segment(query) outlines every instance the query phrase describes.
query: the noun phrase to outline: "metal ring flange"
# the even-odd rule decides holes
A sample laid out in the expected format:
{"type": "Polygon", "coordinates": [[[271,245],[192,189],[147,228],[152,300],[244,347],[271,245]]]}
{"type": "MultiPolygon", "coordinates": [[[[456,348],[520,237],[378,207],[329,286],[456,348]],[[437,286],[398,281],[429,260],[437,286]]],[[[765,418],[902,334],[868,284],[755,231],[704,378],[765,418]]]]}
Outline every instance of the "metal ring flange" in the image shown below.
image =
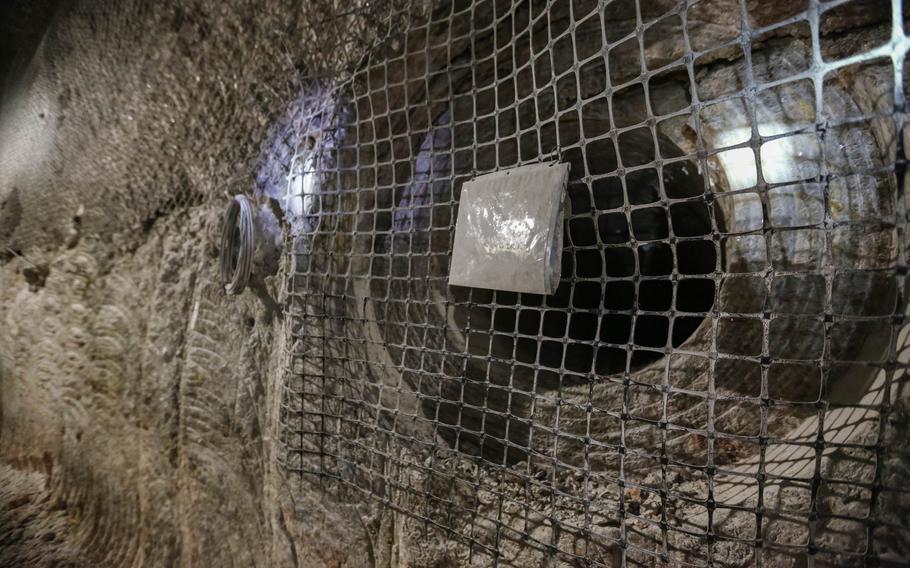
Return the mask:
{"type": "Polygon", "coordinates": [[[253,255],[255,247],[255,236],[252,206],[249,200],[245,195],[237,194],[227,210],[222,232],[220,264],[221,278],[225,285],[225,289],[228,294],[240,294],[246,287],[250,279],[253,255]]]}

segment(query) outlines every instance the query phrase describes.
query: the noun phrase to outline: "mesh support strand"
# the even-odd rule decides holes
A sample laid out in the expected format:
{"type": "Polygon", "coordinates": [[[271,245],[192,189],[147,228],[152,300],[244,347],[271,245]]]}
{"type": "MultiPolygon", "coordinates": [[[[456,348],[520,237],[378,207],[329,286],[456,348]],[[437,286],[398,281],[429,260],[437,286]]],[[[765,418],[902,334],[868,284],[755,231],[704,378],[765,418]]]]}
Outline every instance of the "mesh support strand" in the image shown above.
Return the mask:
{"type": "Polygon", "coordinates": [[[388,34],[361,62],[316,77],[284,144],[295,149],[288,161],[287,212],[293,231],[287,312],[295,341],[282,411],[282,464],[304,489],[319,482],[351,499],[377,502],[402,514],[412,542],[432,543],[447,562],[531,566],[553,561],[591,565],[791,565],[805,560],[836,564],[902,559],[910,552],[910,537],[902,525],[909,506],[902,487],[908,335],[904,324],[907,262],[903,73],[907,39],[901,2],[754,2],[745,0],[568,2],[476,2],[370,6],[388,34]],[[555,159],[571,163],[562,282],[552,297],[447,287],[449,260],[461,185],[474,175],[555,159]]]}

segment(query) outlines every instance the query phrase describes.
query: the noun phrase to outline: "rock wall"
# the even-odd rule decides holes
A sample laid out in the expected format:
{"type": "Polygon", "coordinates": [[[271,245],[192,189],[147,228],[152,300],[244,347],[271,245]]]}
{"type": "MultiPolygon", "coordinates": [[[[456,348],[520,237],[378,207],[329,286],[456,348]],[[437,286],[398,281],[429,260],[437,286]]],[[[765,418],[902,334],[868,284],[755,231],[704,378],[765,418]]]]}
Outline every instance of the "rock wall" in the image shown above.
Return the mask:
{"type": "MultiPolygon", "coordinates": [[[[217,272],[221,214],[231,193],[247,192],[262,181],[264,146],[301,94],[302,79],[358,61],[380,21],[339,1],[144,2],[133,0],[119,3],[61,2],[47,31],[26,60],[0,69],[17,69],[0,105],[0,566],[33,565],[445,566],[488,563],[423,522],[371,506],[332,485],[312,486],[286,479],[276,464],[281,385],[288,362],[287,322],[248,292],[236,298],[224,295],[217,272]]],[[[400,479],[444,501],[462,499],[490,518],[498,504],[493,492],[511,483],[453,458],[443,469],[468,468],[460,476],[482,480],[475,486],[451,486],[406,470],[400,479]]],[[[500,538],[501,526],[463,514],[455,520],[478,542],[498,543],[503,566],[552,565],[550,557],[513,535],[500,538]]],[[[908,553],[905,498],[883,490],[874,553],[896,559],[908,553]]],[[[557,541],[564,550],[585,545],[568,532],[553,538],[552,508],[536,518],[523,517],[518,502],[552,497],[516,492],[501,514],[543,542],[557,541]]],[[[899,442],[909,423],[905,407],[896,405],[879,446],[893,445],[879,476],[890,489],[906,474],[906,452],[899,442]]],[[[696,20],[705,35],[736,33],[737,0],[722,0],[696,20]]],[[[617,539],[616,487],[603,488],[593,523],[606,539],[617,539]]],[[[622,17],[635,2],[610,2],[615,34],[635,23],[622,17]]],[[[626,498],[654,517],[661,516],[655,493],[626,498]]],[[[756,551],[745,545],[718,552],[716,558],[733,564],[756,551]]],[[[769,541],[786,543],[800,531],[771,524],[769,541]]],[[[288,266],[267,282],[271,297],[281,299],[288,266]]],[[[667,41],[648,57],[674,59],[678,43],[667,41]]],[[[755,535],[755,526],[733,520],[731,529],[744,539],[755,535]]],[[[778,2],[748,4],[768,9],[769,22],[782,15],[778,2]]],[[[604,563],[618,563],[617,549],[597,551],[604,563]]],[[[656,0],[649,8],[658,13],[675,2],[656,0]]],[[[577,491],[579,479],[567,478],[567,490],[577,491]]],[[[687,551],[699,550],[699,542],[679,545],[687,551]]],[[[266,173],[281,182],[282,168],[266,173]]],[[[784,561],[766,553],[765,564],[784,561]]]]}
{"type": "MultiPolygon", "coordinates": [[[[23,71],[7,89],[0,113],[0,565],[364,566],[371,563],[372,544],[359,514],[313,491],[290,492],[273,465],[278,381],[282,378],[284,322],[249,293],[235,298],[224,295],[217,272],[217,246],[225,195],[250,190],[267,129],[296,94],[298,76],[313,65],[321,41],[337,41],[330,26],[315,27],[308,19],[324,17],[320,3],[270,2],[63,3],[29,61],[17,62],[23,71]]],[[[283,279],[279,276],[268,284],[277,298],[283,279]]]]}

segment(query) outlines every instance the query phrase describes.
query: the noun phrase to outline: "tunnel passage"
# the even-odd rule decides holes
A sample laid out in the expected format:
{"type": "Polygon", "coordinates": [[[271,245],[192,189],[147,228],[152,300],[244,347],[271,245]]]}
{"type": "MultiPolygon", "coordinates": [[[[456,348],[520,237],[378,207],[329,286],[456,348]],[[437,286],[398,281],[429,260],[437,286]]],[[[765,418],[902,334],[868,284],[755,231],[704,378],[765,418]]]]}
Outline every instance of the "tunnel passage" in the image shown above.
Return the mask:
{"type": "MultiPolygon", "coordinates": [[[[373,220],[378,235],[372,247],[371,294],[382,315],[380,325],[395,359],[401,357],[404,376],[425,364],[413,358],[413,346],[437,350],[447,345],[459,347],[437,357],[443,371],[437,382],[414,378],[412,385],[422,396],[423,417],[438,423],[435,431],[454,447],[498,463],[519,461],[527,452],[532,397],[610,374],[636,371],[686,342],[714,305],[716,284],[713,275],[721,268],[719,246],[706,237],[724,225],[720,211],[709,206],[699,169],[668,137],[637,129],[620,136],[619,154],[629,172],[618,175],[617,151],[612,144],[594,143],[583,154],[571,150],[560,157],[571,165],[561,283],[552,296],[453,287],[447,289],[448,231],[455,216],[451,204],[463,181],[476,170],[476,162],[450,150],[472,145],[474,140],[451,125],[452,110],[441,111],[415,157],[413,181],[377,208],[392,208],[395,213],[373,220]],[[442,305],[448,292],[453,298],[444,312],[431,307],[416,314],[413,301],[427,295],[442,305]],[[431,328],[422,337],[406,331],[417,320],[431,328]],[[654,162],[655,139],[666,163],[659,168],[642,166],[654,162]],[[592,172],[613,174],[589,181],[592,172]]],[[[506,139],[494,148],[501,163],[516,163],[531,150],[506,139]]],[[[553,147],[578,125],[564,120],[559,129],[541,133],[540,146],[553,147]]],[[[592,114],[583,118],[586,128],[610,129],[607,117],[592,114]]]]}
{"type": "MultiPolygon", "coordinates": [[[[779,396],[801,401],[818,392],[818,383],[801,379],[807,358],[824,339],[802,305],[814,298],[812,277],[778,276],[770,290],[760,276],[770,258],[782,269],[811,270],[823,233],[811,228],[816,173],[805,162],[818,152],[798,136],[770,141],[759,150],[769,189],[749,189],[748,173],[757,167],[751,147],[721,153],[714,150],[749,140],[751,120],[760,120],[759,131],[773,134],[802,124],[789,108],[791,101],[811,96],[802,82],[762,94],[751,108],[737,99],[704,106],[696,117],[678,112],[693,102],[689,74],[676,70],[650,76],[647,88],[609,85],[634,80],[638,54],[617,48],[609,69],[595,56],[571,74],[572,46],[599,42],[600,27],[587,24],[571,31],[576,42],[557,42],[550,58],[532,57],[539,46],[516,42],[512,58],[490,65],[496,37],[454,38],[445,73],[428,73],[422,90],[397,89],[414,70],[407,65],[370,67],[362,77],[371,87],[353,101],[348,136],[373,141],[348,154],[358,173],[340,181],[357,216],[351,243],[369,283],[367,324],[375,327],[402,383],[418,395],[421,421],[452,447],[495,463],[513,463],[527,456],[531,431],[541,423],[540,404],[558,408],[562,391],[590,383],[605,409],[620,408],[624,396],[615,381],[652,379],[640,374],[680,349],[701,330],[717,337],[715,347],[704,333],[690,352],[721,350],[719,381],[731,396],[752,396],[761,380],[754,363],[740,359],[760,356],[765,330],[752,314],[773,309],[769,350],[783,359],[773,366],[779,396]],[[556,158],[571,164],[562,283],[551,297],[447,286],[449,251],[461,184],[473,175],[556,158]],[[514,73],[526,61],[533,60],[533,73],[514,73]],[[697,141],[710,152],[696,160],[697,141]],[[380,97],[374,85],[390,85],[380,97]],[[655,124],[653,116],[670,115],[655,124]]],[[[890,238],[886,227],[874,230],[861,249],[847,252],[845,240],[834,242],[845,266],[888,254],[890,238]]],[[[670,361],[687,369],[674,371],[677,386],[703,392],[708,375],[698,356],[670,361]]],[[[860,323],[840,321],[832,354],[848,360],[861,350],[860,323]]],[[[840,168],[860,169],[878,151],[872,143],[865,158],[846,146],[828,151],[829,161],[840,168]]],[[[719,84],[740,71],[738,63],[716,66],[711,79],[719,84]]],[[[857,302],[861,292],[838,286],[833,301],[857,302]]],[[[855,192],[877,202],[889,198],[888,186],[855,192]]],[[[868,311],[894,295],[861,295],[868,311]]],[[[760,74],[772,65],[765,54],[756,54],[753,63],[760,74]]],[[[774,46],[786,62],[803,56],[798,50],[774,46]]],[[[853,136],[853,130],[829,133],[829,141],[853,136]]]]}
{"type": "MultiPolygon", "coordinates": [[[[374,192],[373,213],[362,215],[357,230],[374,232],[369,253],[370,298],[381,335],[405,382],[419,394],[422,416],[450,446],[496,463],[515,463],[529,451],[530,419],[535,396],[554,397],[561,388],[640,370],[684,344],[713,308],[724,254],[715,236],[723,227],[723,211],[711,203],[705,179],[691,155],[657,128],[634,127],[648,114],[641,91],[627,90],[606,101],[607,73],[593,64],[583,81],[561,81],[519,104],[513,97],[534,91],[531,74],[519,74],[510,97],[495,89],[497,77],[513,69],[512,65],[462,67],[462,63],[496,48],[496,37],[486,36],[469,46],[455,41],[449,75],[432,75],[426,90],[407,103],[389,99],[382,107],[407,109],[393,123],[365,121],[356,127],[359,136],[385,135],[400,127],[410,134],[375,145],[376,184],[394,186],[374,192]],[[448,258],[461,183],[480,173],[554,159],[570,163],[561,283],[551,297],[447,286],[448,258]],[[432,381],[423,376],[423,369],[438,370],[432,381]],[[565,112],[585,100],[578,112],[565,112]],[[452,89],[452,98],[438,96],[452,89]]],[[[532,58],[531,44],[516,43],[516,66],[532,58]]],[[[570,54],[571,44],[555,47],[554,65],[570,54]]],[[[676,86],[680,79],[672,75],[654,79],[654,85],[676,86]]],[[[581,39],[600,35],[598,26],[576,30],[581,39]]],[[[377,80],[395,83],[389,69],[377,80]]],[[[538,78],[548,76],[550,70],[535,69],[538,78]]],[[[368,107],[358,105],[357,114],[368,115],[368,107]]],[[[663,94],[652,103],[663,106],[663,94]]],[[[675,90],[671,98],[687,98],[675,90]]]]}

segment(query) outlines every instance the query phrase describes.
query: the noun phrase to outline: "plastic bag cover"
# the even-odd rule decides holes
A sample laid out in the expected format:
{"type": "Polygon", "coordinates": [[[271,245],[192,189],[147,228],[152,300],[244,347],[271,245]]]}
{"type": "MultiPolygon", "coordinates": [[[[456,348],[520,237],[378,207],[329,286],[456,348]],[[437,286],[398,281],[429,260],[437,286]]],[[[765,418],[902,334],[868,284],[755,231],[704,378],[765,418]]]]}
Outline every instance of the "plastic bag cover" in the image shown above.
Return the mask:
{"type": "Polygon", "coordinates": [[[449,284],[479,288],[543,294],[552,294],[560,280],[563,206],[569,169],[568,164],[550,163],[523,166],[478,177],[465,183],[462,189],[456,227],[449,284]]]}

